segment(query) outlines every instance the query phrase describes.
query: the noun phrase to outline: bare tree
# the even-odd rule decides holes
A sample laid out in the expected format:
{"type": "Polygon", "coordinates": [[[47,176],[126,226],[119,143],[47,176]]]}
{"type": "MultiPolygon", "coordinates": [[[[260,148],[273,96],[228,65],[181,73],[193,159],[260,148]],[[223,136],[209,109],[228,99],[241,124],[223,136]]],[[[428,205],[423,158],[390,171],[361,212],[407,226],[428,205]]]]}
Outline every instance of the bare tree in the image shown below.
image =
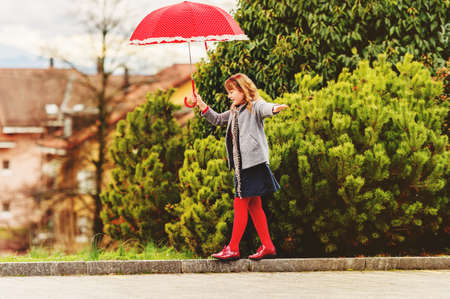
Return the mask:
{"type": "MultiPolygon", "coordinates": [[[[114,102],[119,96],[125,94],[127,89],[134,85],[147,84],[149,80],[134,81],[127,84],[113,84],[111,80],[112,74],[120,69],[124,69],[124,77],[128,76],[127,62],[130,58],[130,49],[125,50],[128,45],[128,38],[131,32],[131,27],[127,22],[131,16],[131,12],[127,10],[124,0],[84,0],[79,3],[78,9],[74,12],[80,24],[89,35],[94,52],[93,58],[97,73],[93,75],[84,71],[66,54],[62,54],[56,49],[48,47],[44,51],[68,65],[81,77],[80,83],[88,89],[92,95],[97,109],[95,122],[96,130],[95,142],[98,144],[96,157],[90,161],[95,167],[95,189],[91,195],[95,203],[93,225],[93,233],[101,236],[103,225],[100,215],[102,204],[100,198],[103,188],[105,165],[107,160],[106,149],[106,138],[108,131],[108,120],[110,113],[119,102],[114,102]]],[[[79,159],[83,157],[68,157],[68,159],[79,159]]]]}

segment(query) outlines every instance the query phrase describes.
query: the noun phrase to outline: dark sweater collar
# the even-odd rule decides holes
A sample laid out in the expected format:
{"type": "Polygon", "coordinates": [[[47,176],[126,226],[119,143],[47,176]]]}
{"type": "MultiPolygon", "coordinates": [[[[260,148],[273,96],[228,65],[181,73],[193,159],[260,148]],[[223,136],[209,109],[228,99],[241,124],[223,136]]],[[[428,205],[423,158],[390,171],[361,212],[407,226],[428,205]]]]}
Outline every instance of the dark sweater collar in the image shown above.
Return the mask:
{"type": "Polygon", "coordinates": [[[235,110],[236,109],[240,112],[244,110],[242,109],[246,109],[244,108],[248,105],[247,101],[245,104],[240,104],[239,106],[235,106],[235,110]]]}

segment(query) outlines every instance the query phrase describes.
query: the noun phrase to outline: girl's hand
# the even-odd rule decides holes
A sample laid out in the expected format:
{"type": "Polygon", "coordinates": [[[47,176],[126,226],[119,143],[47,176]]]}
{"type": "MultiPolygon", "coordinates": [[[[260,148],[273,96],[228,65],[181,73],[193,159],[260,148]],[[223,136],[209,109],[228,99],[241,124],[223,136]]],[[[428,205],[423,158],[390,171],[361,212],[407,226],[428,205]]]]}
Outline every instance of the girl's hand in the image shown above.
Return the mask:
{"type": "Polygon", "coordinates": [[[281,105],[278,105],[273,107],[273,112],[276,113],[281,111],[287,108],[288,108],[290,107],[284,104],[281,105]]]}
{"type": "Polygon", "coordinates": [[[207,104],[203,102],[202,98],[197,94],[195,98],[192,95],[189,99],[193,102],[196,102],[196,106],[201,110],[199,111],[203,111],[205,108],[206,110],[207,104]]]}
{"type": "Polygon", "coordinates": [[[192,97],[194,96],[188,96],[190,97],[185,97],[184,102],[185,102],[185,106],[191,108],[193,108],[197,106],[197,103],[196,98],[192,97]]]}

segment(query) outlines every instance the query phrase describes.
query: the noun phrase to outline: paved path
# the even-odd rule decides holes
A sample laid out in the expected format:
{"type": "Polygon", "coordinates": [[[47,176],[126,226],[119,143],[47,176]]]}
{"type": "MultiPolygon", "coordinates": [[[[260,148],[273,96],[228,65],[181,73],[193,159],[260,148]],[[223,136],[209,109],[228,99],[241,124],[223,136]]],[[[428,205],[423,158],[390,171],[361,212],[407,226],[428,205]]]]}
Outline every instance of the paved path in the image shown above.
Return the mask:
{"type": "Polygon", "coordinates": [[[58,298],[70,299],[81,298],[111,299],[120,298],[219,298],[247,299],[280,298],[428,298],[450,298],[450,271],[367,271],[281,273],[235,273],[213,274],[159,274],[137,275],[81,276],[27,277],[0,277],[0,299],[43,298],[47,299],[58,298]]]}

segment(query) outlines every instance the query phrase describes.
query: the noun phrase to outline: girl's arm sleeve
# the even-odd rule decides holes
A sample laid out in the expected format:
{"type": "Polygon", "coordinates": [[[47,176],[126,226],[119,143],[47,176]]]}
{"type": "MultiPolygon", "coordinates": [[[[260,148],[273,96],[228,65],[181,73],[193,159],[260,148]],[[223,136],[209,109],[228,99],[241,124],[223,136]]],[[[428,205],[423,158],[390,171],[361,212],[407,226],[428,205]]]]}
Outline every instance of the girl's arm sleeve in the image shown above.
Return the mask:
{"type": "Polygon", "coordinates": [[[216,126],[221,125],[227,124],[229,119],[230,114],[230,110],[227,111],[222,113],[218,113],[216,112],[208,106],[202,113],[203,116],[212,124],[216,126]]]}
{"type": "Polygon", "coordinates": [[[278,113],[279,112],[273,112],[273,109],[274,107],[279,105],[280,104],[270,103],[269,103],[265,101],[262,99],[261,98],[255,106],[255,109],[258,115],[263,119],[267,117],[270,117],[278,113]]]}

